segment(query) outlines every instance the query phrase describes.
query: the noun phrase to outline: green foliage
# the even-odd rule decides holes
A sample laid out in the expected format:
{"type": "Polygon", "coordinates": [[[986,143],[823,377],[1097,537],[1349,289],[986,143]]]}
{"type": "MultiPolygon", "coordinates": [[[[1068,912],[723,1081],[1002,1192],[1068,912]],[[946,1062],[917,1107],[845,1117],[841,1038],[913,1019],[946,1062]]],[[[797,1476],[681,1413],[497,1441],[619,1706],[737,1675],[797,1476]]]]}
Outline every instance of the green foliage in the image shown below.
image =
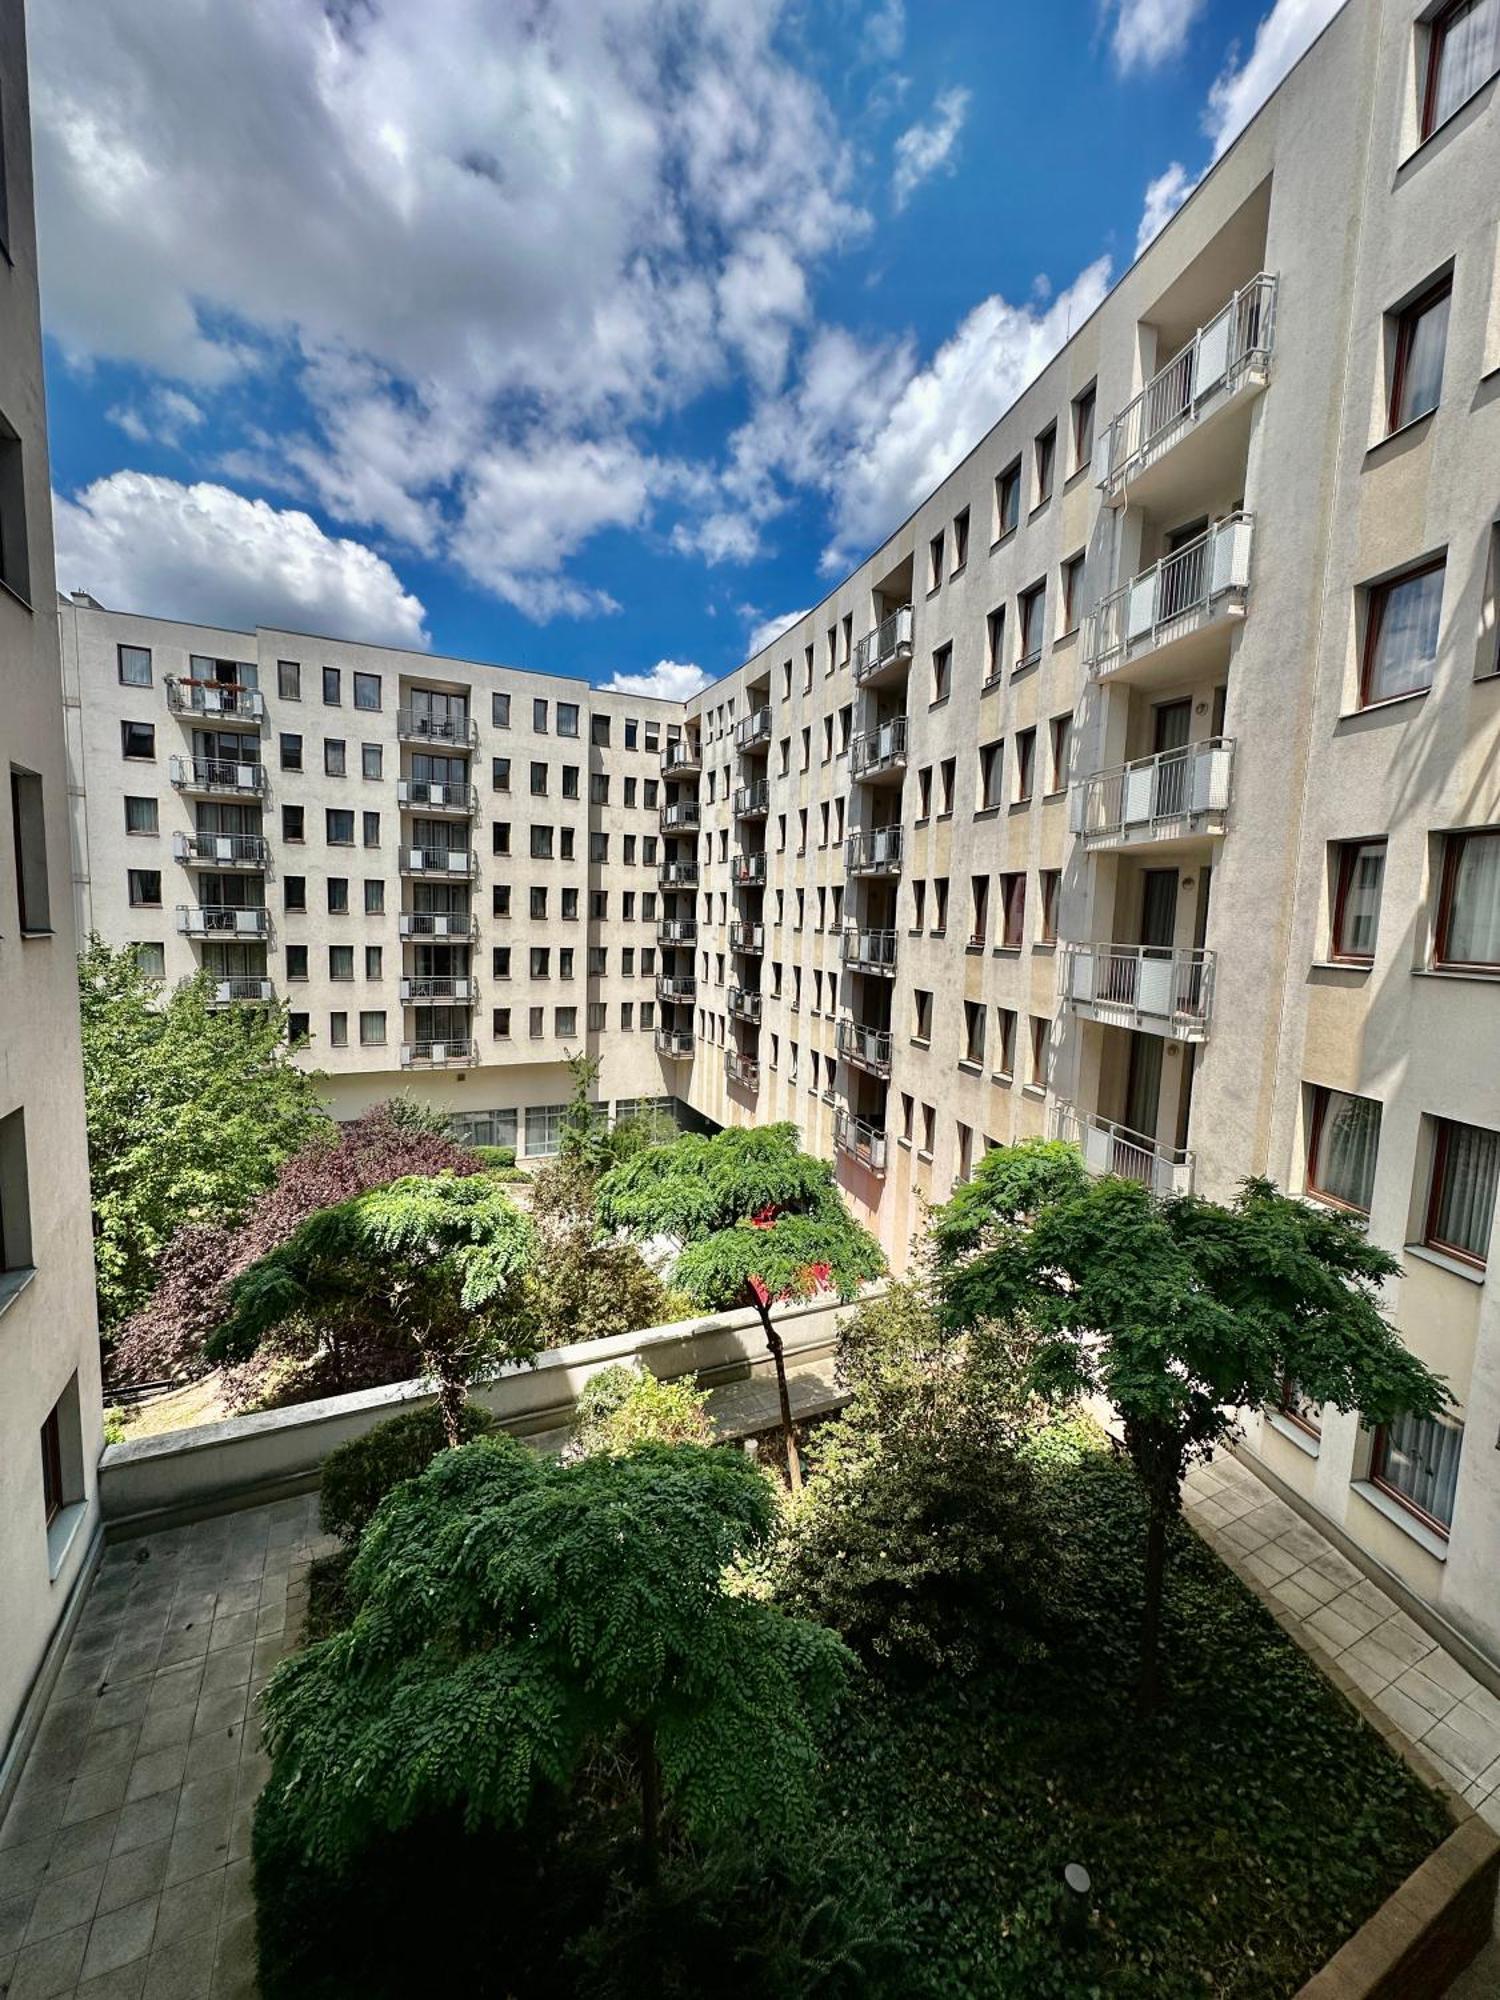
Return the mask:
{"type": "Polygon", "coordinates": [[[931,1217],[931,1239],[939,1260],[949,1263],[973,1251],[996,1227],[1020,1225],[1040,1209],[1081,1191],[1089,1183],[1077,1148],[1065,1142],[1030,1139],[1009,1147],[992,1147],[975,1166],[971,1175],[931,1217]]]}
{"type": "Polygon", "coordinates": [[[774,1505],[767,1481],[738,1454],[682,1444],[562,1465],[501,1436],[440,1454],[420,1477],[394,1490],[368,1526],[348,1578],[353,1624],[281,1665],[263,1697],[273,1770],[265,1798],[299,1853],[315,1866],[346,1867],[371,1841],[435,1814],[458,1814],[467,1829],[522,1827],[538,1801],[571,1791],[590,1757],[648,1743],[642,1764],[658,1764],[668,1813],[699,1839],[744,1829],[790,1837],[807,1822],[818,1729],[844,1685],[846,1654],[834,1635],[724,1587],[726,1566],[767,1537],[774,1505]]]}
{"type": "Polygon", "coordinates": [[[667,1315],[666,1289],[631,1242],[600,1237],[595,1211],[596,1174],[580,1157],[563,1155],[547,1163],[535,1176],[530,1213],[539,1240],[533,1286],[534,1309],[548,1345],[563,1345],[613,1336],[662,1323],[667,1315]]]}
{"type": "MultiPolygon", "coordinates": [[[[322,1530],[351,1545],[356,1543],[381,1502],[399,1483],[417,1476],[448,1443],[442,1415],[434,1404],[393,1417],[332,1451],[322,1463],[320,1482],[320,1514],[322,1530]]],[[[468,1442],[493,1430],[494,1421],[488,1412],[471,1403],[465,1405],[460,1418],[461,1442],[468,1442]]]]}
{"type": "Polygon", "coordinates": [[[271,1182],[279,1165],[321,1127],[317,1075],[292,1066],[283,1006],[215,1009],[208,1004],[213,982],[203,975],[167,994],[143,975],[132,947],[113,951],[93,936],[79,961],[85,1095],[101,1323],[107,1331],[143,1303],[153,1287],[157,1260],[172,1235],[186,1223],[236,1218],[271,1182]]]}
{"type": "Polygon", "coordinates": [[[111,1445],[123,1442],[127,1434],[126,1418],[123,1411],[115,1405],[104,1409],[102,1433],[104,1445],[111,1445]]]}
{"type": "Polygon", "coordinates": [[[485,1168],[492,1172],[516,1167],[516,1152],[514,1147],[481,1145],[472,1149],[485,1168]]]}
{"type": "Polygon", "coordinates": [[[711,1430],[706,1413],[709,1392],[698,1390],[690,1379],[662,1381],[645,1370],[622,1363],[598,1371],[584,1384],[577,1398],[573,1447],[579,1455],[598,1453],[619,1456],[643,1444],[707,1443],[711,1430]]]}
{"type": "Polygon", "coordinates": [[[640,1236],[667,1234],[688,1241],[725,1228],[768,1208],[805,1213],[818,1212],[838,1198],[829,1164],[799,1150],[797,1127],[787,1123],[753,1128],[731,1128],[714,1135],[684,1134],[671,1144],[643,1151],[606,1174],[599,1187],[599,1213],[602,1226],[640,1236]]]}

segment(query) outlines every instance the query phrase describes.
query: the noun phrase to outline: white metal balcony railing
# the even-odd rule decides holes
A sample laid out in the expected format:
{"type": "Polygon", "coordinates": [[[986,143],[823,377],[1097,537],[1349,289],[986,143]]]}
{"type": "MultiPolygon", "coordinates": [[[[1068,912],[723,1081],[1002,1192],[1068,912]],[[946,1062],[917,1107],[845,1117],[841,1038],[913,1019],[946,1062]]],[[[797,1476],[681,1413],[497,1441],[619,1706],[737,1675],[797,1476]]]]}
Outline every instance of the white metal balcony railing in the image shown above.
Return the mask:
{"type": "Polygon", "coordinates": [[[658,923],[657,933],[658,943],[665,945],[690,945],[696,942],[698,931],[697,919],[668,919],[658,923]]]}
{"type": "Polygon", "coordinates": [[[477,932],[477,922],[472,912],[401,912],[398,919],[398,932],[403,939],[412,938],[447,940],[473,940],[477,932]]]}
{"type": "Polygon", "coordinates": [[[763,852],[754,854],[738,854],[733,858],[731,872],[734,885],[741,887],[763,887],[767,878],[767,857],[763,852]]]}
{"type": "Polygon", "coordinates": [[[1115,501],[1132,480],[1190,429],[1213,401],[1268,371],[1274,343],[1277,280],[1263,272],[1242,289],[1174,356],[1109,424],[1102,442],[1102,489],[1108,501],[1115,501]]]}
{"type": "Polygon", "coordinates": [[[195,682],[169,676],[166,681],[168,708],[174,713],[190,716],[220,717],[258,722],[264,715],[264,700],[259,690],[216,683],[195,682]]]}
{"type": "Polygon", "coordinates": [[[685,1060],[692,1058],[694,1046],[694,1037],[691,1031],[658,1029],[655,1034],[655,1046],[657,1053],[673,1060],[685,1060]]]}
{"type": "Polygon", "coordinates": [[[893,1037],[890,1031],[866,1026],[849,1018],[842,1018],[838,1024],[836,1034],[837,1053],[849,1063],[879,1075],[888,1075],[891,1069],[893,1054],[893,1037]]]}
{"type": "Polygon", "coordinates": [[[178,832],[173,835],[173,858],[182,864],[223,868],[264,868],[269,858],[268,840],[260,834],[186,833],[178,832]]]}
{"type": "Polygon", "coordinates": [[[261,762],[173,754],[170,760],[170,782],[179,790],[249,794],[260,795],[266,790],[266,768],[261,762]]]}
{"type": "Polygon", "coordinates": [[[253,975],[237,975],[216,980],[208,1003],[214,1008],[251,1004],[268,1004],[274,999],[274,987],[269,977],[253,975]]]}
{"type": "Polygon", "coordinates": [[[1247,513],[1231,514],[1103,599],[1085,619],[1084,664],[1093,678],[1100,678],[1221,616],[1239,615],[1244,609],[1249,582],[1253,520],[1247,513]]]}
{"type": "Polygon", "coordinates": [[[1119,847],[1181,837],[1186,833],[1217,834],[1225,830],[1230,799],[1234,749],[1233,740],[1220,738],[1190,744],[1091,775],[1073,787],[1071,799],[1072,830],[1088,846],[1119,847]]]}
{"type": "Polygon", "coordinates": [[[400,850],[400,865],[403,873],[470,877],[474,874],[475,858],[473,850],[459,847],[403,846],[400,850]]]}
{"type": "Polygon", "coordinates": [[[884,1174],[886,1166],[887,1135],[884,1130],[844,1109],[836,1111],[834,1126],[834,1145],[841,1151],[857,1159],[875,1174],[884,1174]]]}
{"type": "Polygon", "coordinates": [[[765,929],[763,923],[735,920],[730,924],[730,947],[732,951],[748,955],[761,955],[765,950],[765,929]]]}
{"type": "Polygon", "coordinates": [[[857,970],[889,975],[894,974],[897,952],[897,932],[893,929],[864,929],[849,927],[844,932],[841,945],[841,961],[857,970]]]}
{"type": "Polygon", "coordinates": [[[661,829],[668,832],[676,830],[697,828],[700,822],[700,807],[696,800],[686,800],[666,804],[661,807],[659,817],[661,829]]]}
{"type": "Polygon", "coordinates": [[[663,887],[696,887],[699,877],[698,864],[694,861],[661,861],[658,866],[658,878],[663,887]]]}
{"type": "Polygon", "coordinates": [[[728,994],[728,1010],[730,1014],[741,1020],[757,1024],[761,1021],[763,1010],[763,994],[758,991],[748,991],[739,987],[730,987],[728,994]]]}
{"type": "Polygon", "coordinates": [[[240,937],[266,937],[269,930],[269,913],[266,908],[216,905],[179,905],[176,909],[176,926],[179,934],[191,937],[225,936],[240,937]]]}
{"type": "Polygon", "coordinates": [[[660,975],[655,983],[658,999],[675,1002],[692,1002],[696,993],[696,977],[689,975],[660,975]]]}
{"type": "Polygon", "coordinates": [[[405,1068],[470,1067],[478,1062],[477,1044],[472,1040],[427,1040],[401,1044],[400,1065],[405,1068]]]}
{"type": "Polygon", "coordinates": [[[887,615],[879,625],[860,639],[853,651],[852,668],[856,684],[864,684],[900,663],[910,661],[913,644],[913,609],[907,604],[887,615]]]}
{"type": "Polygon", "coordinates": [[[400,998],[403,1005],[418,1005],[436,1003],[472,1004],[477,997],[476,981],[470,975],[416,975],[402,977],[400,981],[400,998]]]}
{"type": "Polygon", "coordinates": [[[736,816],[742,818],[765,817],[769,810],[769,782],[763,779],[739,786],[734,793],[733,809],[736,816]]]}
{"type": "Polygon", "coordinates": [[[406,706],[398,710],[397,720],[398,736],[411,740],[472,747],[477,744],[477,725],[467,713],[436,716],[406,706]]]}
{"type": "Polygon", "coordinates": [[[726,1050],[725,1055],[725,1072],[727,1084],[750,1090],[758,1090],[760,1081],[760,1064],[757,1058],[744,1055],[735,1050],[726,1050]]]}
{"type": "Polygon", "coordinates": [[[900,873],[902,862],[902,829],[900,825],[887,825],[851,833],[846,840],[846,868],[849,873],[868,875],[894,875],[900,873]]]}
{"type": "Polygon", "coordinates": [[[1078,1145],[1088,1171],[1137,1181],[1161,1196],[1192,1193],[1196,1157],[1189,1148],[1169,1149],[1120,1124],[1080,1111],[1068,1103],[1055,1103],[1052,1114],[1053,1137],[1078,1145]]]}
{"type": "Polygon", "coordinates": [[[1065,944],[1059,961],[1061,997],[1087,1017],[1188,1042],[1206,1039],[1212,1004],[1215,955],[1210,951],[1105,943],[1065,944]]]}
{"type": "Polygon", "coordinates": [[[850,772],[855,779],[891,772],[904,771],[907,754],[907,719],[904,714],[890,719],[873,730],[856,734],[850,744],[850,772]]]}
{"type": "Polygon", "coordinates": [[[735,745],[740,752],[752,751],[769,744],[772,731],[772,717],[769,705],[764,705],[753,710],[737,723],[735,731],[735,745]]]}
{"type": "Polygon", "coordinates": [[[696,738],[683,738],[666,743],[661,755],[661,770],[664,776],[693,775],[701,771],[701,748],[696,738]]]}
{"type": "Polygon", "coordinates": [[[472,816],[477,810],[477,792],[471,784],[402,779],[398,781],[398,805],[408,808],[419,808],[424,811],[454,812],[472,816]]]}

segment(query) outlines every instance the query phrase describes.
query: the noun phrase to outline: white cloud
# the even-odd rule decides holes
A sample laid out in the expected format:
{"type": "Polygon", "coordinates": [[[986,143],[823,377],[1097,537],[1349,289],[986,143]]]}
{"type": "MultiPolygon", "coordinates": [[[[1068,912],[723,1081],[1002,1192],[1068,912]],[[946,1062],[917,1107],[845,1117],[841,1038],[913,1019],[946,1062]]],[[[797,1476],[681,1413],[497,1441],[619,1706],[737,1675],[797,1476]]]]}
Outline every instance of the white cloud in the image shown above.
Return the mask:
{"type": "Polygon", "coordinates": [[[693,519],[676,522],[670,536],[671,544],[679,553],[700,555],[711,566],[726,562],[750,562],[760,553],[761,537],[755,521],[746,513],[727,510],[715,510],[693,519]]]}
{"type": "Polygon", "coordinates": [[[156,387],[140,402],[110,407],[105,416],[137,444],[156,442],[175,448],[181,446],[186,435],[204,424],[205,415],[200,406],[179,390],[169,387],[156,387]]]}
{"type": "Polygon", "coordinates": [[[752,658],[781,634],[807,615],[805,609],[765,619],[754,625],[748,636],[746,644],[746,658],[752,658]]]}
{"type": "Polygon", "coordinates": [[[1174,161],[1158,176],[1148,184],[1136,241],[1136,255],[1140,255],[1197,185],[1196,181],[1179,162],[1174,161]]]}
{"type": "Polygon", "coordinates": [[[404,589],[391,565],[362,544],[328,535],[303,511],[283,511],[209,483],[186,485],[161,476],[121,471],[90,484],[74,498],[53,497],[59,579],[64,589],[85,589],[112,606],[238,629],[263,624],[420,648],[428,643],[422,602],[404,589]]]}
{"type": "Polygon", "coordinates": [[[709,685],[712,677],[696,664],[662,659],[649,672],[636,674],[617,673],[604,685],[606,691],[630,695],[654,697],[670,700],[687,700],[709,685]]]}
{"type": "Polygon", "coordinates": [[[913,124],[897,137],[894,148],[895,164],[892,179],[892,199],[897,211],[904,208],[919,185],[939,170],[953,171],[953,155],[966,118],[972,94],[966,87],[955,86],[938,93],[930,119],[913,124]]]}
{"type": "Polygon", "coordinates": [[[1111,45],[1116,64],[1122,75],[1137,69],[1156,69],[1184,50],[1188,32],[1203,6],[1205,0],[1118,0],[1111,45]]]}
{"type": "Polygon", "coordinates": [[[1260,20],[1250,54],[1241,64],[1235,49],[1211,89],[1205,123],[1213,141],[1214,160],[1222,155],[1252,117],[1339,10],[1344,0],[1277,0],[1269,13],[1260,20]]]}
{"type": "Polygon", "coordinates": [[[893,62],[901,53],[905,42],[906,20],[904,0],[882,0],[865,19],[863,33],[872,58],[882,62],[893,62]]]}

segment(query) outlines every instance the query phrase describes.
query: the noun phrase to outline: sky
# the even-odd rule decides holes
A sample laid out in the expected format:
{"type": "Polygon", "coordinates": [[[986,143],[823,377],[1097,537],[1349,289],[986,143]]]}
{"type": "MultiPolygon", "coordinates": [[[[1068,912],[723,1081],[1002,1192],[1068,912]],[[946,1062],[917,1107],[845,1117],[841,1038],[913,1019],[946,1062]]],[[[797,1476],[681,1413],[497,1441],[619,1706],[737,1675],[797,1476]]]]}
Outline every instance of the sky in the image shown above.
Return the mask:
{"type": "Polygon", "coordinates": [[[733,668],[876,546],[984,433],[1096,304],[1335,12],[1333,0],[771,0],[50,0],[31,14],[32,90],[59,582],[114,607],[235,627],[281,626],[577,675],[602,685],[682,696],[733,668]]]}

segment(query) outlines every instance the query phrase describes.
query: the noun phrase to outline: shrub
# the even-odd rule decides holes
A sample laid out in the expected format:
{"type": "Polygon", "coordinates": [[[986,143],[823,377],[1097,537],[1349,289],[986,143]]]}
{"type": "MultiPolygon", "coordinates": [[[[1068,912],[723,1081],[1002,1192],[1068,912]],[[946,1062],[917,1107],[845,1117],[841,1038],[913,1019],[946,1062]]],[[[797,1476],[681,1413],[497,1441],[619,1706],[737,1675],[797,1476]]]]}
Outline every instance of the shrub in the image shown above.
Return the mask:
{"type": "Polygon", "coordinates": [[[480,1145],[472,1149],[484,1168],[490,1171],[516,1167],[516,1151],[514,1147],[502,1146],[480,1145]]]}
{"type": "Polygon", "coordinates": [[[689,1378],[661,1382],[649,1372],[623,1363],[599,1371],[588,1380],[579,1395],[572,1451],[578,1455],[602,1453],[617,1457],[642,1444],[705,1443],[710,1437],[710,1428],[706,1413],[709,1392],[698,1390],[689,1378]]]}
{"type": "Polygon", "coordinates": [[[663,1323],[667,1309],[667,1289],[632,1243],[601,1238],[595,1211],[596,1174],[583,1159],[569,1156],[550,1161],[534,1176],[530,1213],[539,1241],[533,1288],[536,1312],[547,1344],[557,1346],[604,1338],[663,1323]]]}
{"type": "MultiPolygon", "coordinates": [[[[332,1451],[323,1463],[320,1488],[321,1527],[352,1546],[386,1495],[402,1482],[419,1475],[447,1444],[439,1408],[434,1404],[396,1416],[332,1451]]],[[[491,1431],[495,1425],[489,1413],[472,1403],[465,1405],[461,1421],[465,1443],[491,1431]]]]}

